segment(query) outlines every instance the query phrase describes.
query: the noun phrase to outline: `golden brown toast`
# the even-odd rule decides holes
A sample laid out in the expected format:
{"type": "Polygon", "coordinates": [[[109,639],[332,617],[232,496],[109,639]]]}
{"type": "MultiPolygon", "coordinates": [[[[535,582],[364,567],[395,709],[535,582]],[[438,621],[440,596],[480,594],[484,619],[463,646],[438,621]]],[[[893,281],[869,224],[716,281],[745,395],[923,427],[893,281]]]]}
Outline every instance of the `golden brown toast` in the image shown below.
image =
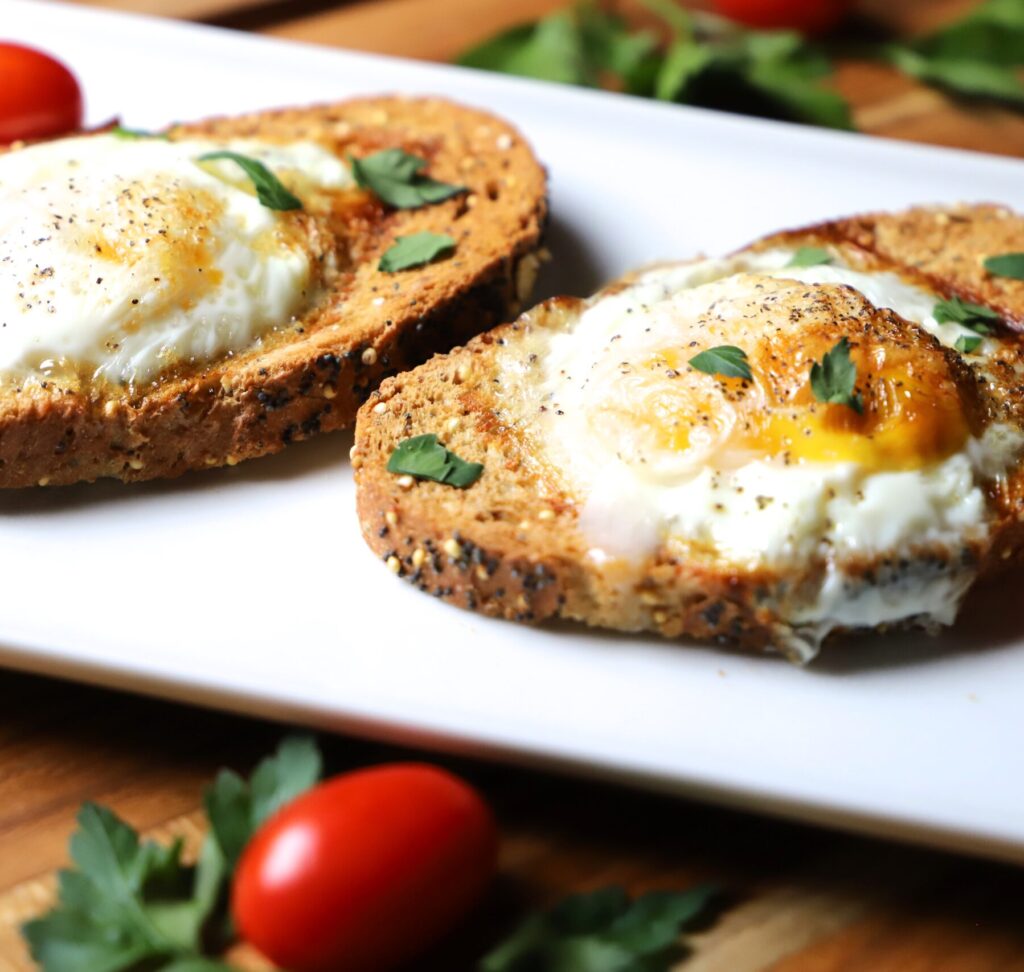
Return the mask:
{"type": "MultiPolygon", "coordinates": [[[[802,659],[813,653],[820,637],[790,621],[802,592],[820,587],[826,566],[818,554],[783,570],[724,562],[712,551],[664,542],[644,562],[625,571],[593,559],[593,541],[579,523],[585,500],[573,482],[573,459],[553,464],[542,434],[537,410],[557,409],[557,402],[533,393],[555,337],[572,329],[584,310],[634,284],[643,274],[633,274],[585,301],[563,297],[549,301],[419,368],[386,380],[358,414],[354,454],[359,519],[366,541],[394,572],[435,597],[494,616],[533,623],[557,617],[618,629],[725,641],[756,649],[772,647],[802,659]],[[403,439],[430,433],[464,461],[483,463],[481,479],[466,489],[386,471],[389,457],[403,439]]],[[[994,308],[1005,320],[988,340],[985,363],[943,345],[929,333],[847,286],[809,286],[781,275],[758,282],[753,299],[731,303],[729,314],[747,316],[781,335],[792,329],[797,363],[757,361],[781,400],[791,372],[806,384],[808,363],[843,336],[858,353],[902,360],[926,394],[947,395],[973,436],[995,421],[1013,430],[1024,429],[1024,349],[1013,329],[1024,323],[1024,282],[990,277],[980,265],[984,255],[1024,250],[1024,219],[997,206],[928,209],[858,217],[767,237],[741,253],[824,246],[848,267],[891,274],[942,299],[956,296],[994,308]]],[[[973,534],[953,551],[929,546],[924,536],[898,557],[869,557],[849,568],[864,591],[898,570],[948,572],[958,598],[975,577],[1008,563],[1021,547],[1022,481],[1018,459],[1010,471],[982,482],[989,532],[973,534]]],[[[912,612],[894,624],[923,622],[912,612]]],[[[858,625],[837,622],[833,631],[858,625]]]]}
{"type": "Polygon", "coordinates": [[[252,347],[199,367],[179,366],[144,387],[112,387],[70,375],[26,383],[0,395],[0,486],[55,485],[108,476],[130,481],[166,477],[276,452],[292,441],[351,424],[360,403],[379,382],[508,318],[529,294],[539,262],[537,253],[547,216],[545,173],[520,133],[497,117],[440,99],[381,97],[178,125],[168,132],[169,139],[257,137],[267,142],[313,141],[345,159],[396,147],[426,159],[431,177],[467,188],[465,192],[443,202],[414,209],[393,209],[362,188],[340,191],[328,216],[297,214],[307,231],[337,267],[325,282],[325,295],[297,320],[284,322],[252,347]],[[423,231],[448,234],[457,241],[453,256],[396,275],[380,272],[377,262],[396,238],[423,231]]]}

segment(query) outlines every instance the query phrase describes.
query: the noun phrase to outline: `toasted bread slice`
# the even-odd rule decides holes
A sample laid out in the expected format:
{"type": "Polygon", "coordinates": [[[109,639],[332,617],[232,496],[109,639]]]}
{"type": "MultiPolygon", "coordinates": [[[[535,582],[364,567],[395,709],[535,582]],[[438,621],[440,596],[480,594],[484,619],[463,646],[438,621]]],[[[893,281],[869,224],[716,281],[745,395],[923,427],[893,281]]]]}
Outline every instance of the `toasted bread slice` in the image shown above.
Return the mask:
{"type": "MultiPolygon", "coordinates": [[[[555,298],[409,373],[388,379],[363,407],[357,421],[354,460],[360,523],[367,542],[393,571],[435,597],[494,616],[532,622],[559,617],[622,630],[725,641],[756,649],[775,648],[801,661],[811,657],[831,630],[951,623],[961,596],[980,574],[1009,563],[1021,545],[1024,350],[1014,332],[1024,310],[1024,283],[980,274],[980,256],[1024,249],[1024,219],[997,207],[961,207],[854,218],[769,237],[723,262],[724,274],[750,260],[775,260],[773,272],[754,270],[740,295],[721,288],[695,327],[744,327],[755,380],[699,374],[688,362],[704,342],[685,342],[682,360],[656,361],[659,376],[700,388],[718,404],[688,417],[714,426],[716,409],[761,393],[764,414],[778,412],[790,437],[769,462],[817,475],[801,436],[831,449],[833,428],[867,429],[854,445],[883,473],[870,482],[892,487],[889,503],[916,491],[932,497],[935,523],[946,523],[947,507],[970,498],[972,525],[949,530],[911,516],[897,542],[868,544],[858,553],[859,507],[869,479],[835,489],[850,491],[845,541],[823,512],[803,534],[783,538],[777,560],[761,555],[755,527],[760,522],[769,550],[772,521],[757,516],[786,505],[784,494],[721,497],[723,532],[661,534],[623,555],[647,528],[641,506],[664,495],[660,487],[703,475],[699,466],[683,475],[655,470],[654,486],[604,501],[599,520],[591,502],[607,475],[599,462],[588,480],[587,435],[557,434],[555,422],[579,422],[580,402],[591,402],[590,422],[613,438],[627,417],[600,418],[607,392],[566,403],[552,373],[611,388],[618,379],[564,353],[584,313],[623,293],[658,300],[649,271],[631,275],[587,300],[555,298]],[[785,270],[798,247],[828,247],[830,264],[869,275],[889,288],[911,286],[927,305],[957,295],[995,309],[1005,319],[985,338],[960,324],[913,323],[849,285],[828,280],[829,268],[785,270]],[[479,481],[464,489],[386,470],[398,443],[429,432],[461,459],[485,466],[479,481]],[[860,368],[871,354],[879,371],[857,379],[859,402],[822,405],[811,400],[807,368],[845,337],[860,368]],[[957,487],[936,487],[951,469],[964,470],[968,450],[997,438],[1001,458],[975,465],[957,487]],[[951,347],[961,337],[981,340],[971,353],[951,347]],[[738,557],[719,536],[748,551],[738,557]],[[813,613],[827,597],[833,600],[824,615],[813,613]],[[795,420],[785,408],[801,402],[795,420]],[[768,345],[755,351],[759,333],[768,345]]],[[[626,399],[640,437],[654,414],[659,435],[676,435],[670,398],[626,399]]],[[[621,328],[601,346],[621,350],[623,376],[642,371],[625,330],[643,323],[620,312],[621,328]]],[[[658,273],[693,275],[695,265],[661,267],[658,273]]],[[[609,478],[622,456],[604,452],[609,478]]],[[[743,419],[767,434],[756,409],[743,419]]],[[[746,447],[763,447],[751,433],[746,447]]]]}
{"type": "Polygon", "coordinates": [[[70,373],[33,379],[0,390],[0,486],[53,485],[106,477],[134,480],[176,476],[188,470],[228,464],[278,451],[287,443],[351,424],[361,402],[382,378],[410,367],[514,315],[531,290],[539,262],[537,254],[547,214],[545,173],[520,133],[493,115],[434,98],[379,97],[178,125],[167,133],[169,140],[255,138],[269,143],[315,142],[343,160],[397,147],[428,160],[430,177],[467,188],[452,199],[414,209],[395,210],[361,188],[340,190],[326,215],[301,213],[295,217],[315,241],[324,271],[322,296],[297,319],[283,321],[251,346],[202,364],[181,363],[146,384],[121,386],[70,373]],[[449,235],[457,241],[454,254],[425,266],[387,275],[378,269],[378,260],[397,238],[424,231],[449,235]]]}

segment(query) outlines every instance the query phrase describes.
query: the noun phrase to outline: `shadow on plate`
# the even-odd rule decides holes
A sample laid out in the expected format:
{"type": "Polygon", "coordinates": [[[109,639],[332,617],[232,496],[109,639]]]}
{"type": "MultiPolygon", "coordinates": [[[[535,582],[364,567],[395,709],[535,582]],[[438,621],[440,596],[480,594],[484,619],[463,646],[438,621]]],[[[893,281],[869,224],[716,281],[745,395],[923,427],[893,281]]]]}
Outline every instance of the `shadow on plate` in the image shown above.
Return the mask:
{"type": "Polygon", "coordinates": [[[855,633],[837,636],[835,640],[826,644],[819,655],[805,667],[791,666],[778,654],[754,654],[731,645],[716,645],[689,639],[667,640],[650,633],[626,634],[567,621],[558,621],[544,625],[542,629],[558,636],[575,636],[582,633],[610,649],[621,648],[626,641],[653,648],[671,648],[683,652],[697,650],[721,654],[723,662],[733,659],[784,666],[799,675],[841,676],[937,664],[956,658],[1017,648],[1024,642],[1024,599],[1018,595],[1024,588],[1024,567],[1019,567],[971,591],[965,600],[956,624],[934,636],[920,630],[883,633],[855,633]]]}
{"type": "Polygon", "coordinates": [[[549,223],[546,236],[546,245],[553,258],[542,266],[532,299],[527,302],[532,305],[555,296],[567,296],[587,297],[608,282],[606,269],[602,267],[591,241],[570,225],[554,217],[549,223]]]}
{"type": "Polygon", "coordinates": [[[237,466],[190,472],[176,479],[127,484],[114,480],[105,480],[62,487],[32,488],[0,491],[0,517],[16,517],[68,512],[72,510],[167,496],[195,494],[213,490],[271,482],[286,483],[337,466],[347,469],[349,465],[348,453],[352,443],[352,429],[323,434],[301,442],[293,443],[279,453],[245,462],[237,466]]]}

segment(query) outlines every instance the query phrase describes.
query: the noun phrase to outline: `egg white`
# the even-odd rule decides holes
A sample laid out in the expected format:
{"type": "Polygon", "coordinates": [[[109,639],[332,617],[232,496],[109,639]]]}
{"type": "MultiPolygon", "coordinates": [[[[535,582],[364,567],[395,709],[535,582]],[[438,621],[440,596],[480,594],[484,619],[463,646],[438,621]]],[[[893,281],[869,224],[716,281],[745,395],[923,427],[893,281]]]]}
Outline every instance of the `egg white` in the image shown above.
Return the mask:
{"type": "Polygon", "coordinates": [[[299,315],[310,302],[311,256],[300,235],[284,231],[285,216],[261,204],[242,170],[233,161],[199,162],[200,155],[225,148],[255,158],[291,184],[336,189],[352,183],[348,170],[331,152],[311,143],[272,145],[249,139],[223,142],[120,137],[111,134],[63,139],[0,155],[0,381],[21,382],[34,375],[74,375],[124,386],[149,382],[178,363],[201,364],[248,347],[268,330],[299,315]]]}

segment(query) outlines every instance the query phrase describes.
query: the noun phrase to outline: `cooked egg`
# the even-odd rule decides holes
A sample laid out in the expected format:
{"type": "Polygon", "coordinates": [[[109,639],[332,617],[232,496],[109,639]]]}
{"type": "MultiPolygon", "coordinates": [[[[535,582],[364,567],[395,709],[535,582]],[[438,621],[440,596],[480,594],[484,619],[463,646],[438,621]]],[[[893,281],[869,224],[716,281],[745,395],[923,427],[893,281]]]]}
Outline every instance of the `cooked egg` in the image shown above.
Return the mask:
{"type": "Polygon", "coordinates": [[[227,160],[201,161],[202,154],[225,149],[257,159],[300,195],[345,187],[352,181],[346,166],[327,150],[311,143],[274,145],[246,139],[217,142],[196,139],[126,138],[111,134],[58,140],[0,155],[0,380],[22,382],[26,376],[66,376],[131,386],[149,382],[173,366],[201,364],[248,347],[269,331],[301,314],[315,297],[317,250],[298,216],[269,209],[258,200],[251,181],[236,163],[227,160]]]}
{"type": "MultiPolygon", "coordinates": [[[[892,273],[845,266],[837,256],[829,265],[789,268],[792,250],[776,250],[653,270],[587,304],[573,326],[550,336],[533,400],[532,433],[547,461],[579,500],[579,525],[595,566],[635,583],[657,551],[720,570],[790,578],[784,598],[774,608],[790,632],[779,640],[790,653],[808,658],[831,628],[872,626],[914,618],[948,624],[975,575],[973,550],[988,534],[985,482],[1006,472],[1020,456],[1024,437],[1015,427],[988,421],[974,401],[970,373],[952,347],[969,329],[935,320],[936,295],[892,273]],[[844,336],[849,342],[862,409],[816,400],[808,372],[844,336]],[[745,351],[751,379],[704,373],[689,363],[695,354],[725,344],[745,351]]],[[[974,351],[981,362],[997,342],[987,339],[974,351]]]]}

